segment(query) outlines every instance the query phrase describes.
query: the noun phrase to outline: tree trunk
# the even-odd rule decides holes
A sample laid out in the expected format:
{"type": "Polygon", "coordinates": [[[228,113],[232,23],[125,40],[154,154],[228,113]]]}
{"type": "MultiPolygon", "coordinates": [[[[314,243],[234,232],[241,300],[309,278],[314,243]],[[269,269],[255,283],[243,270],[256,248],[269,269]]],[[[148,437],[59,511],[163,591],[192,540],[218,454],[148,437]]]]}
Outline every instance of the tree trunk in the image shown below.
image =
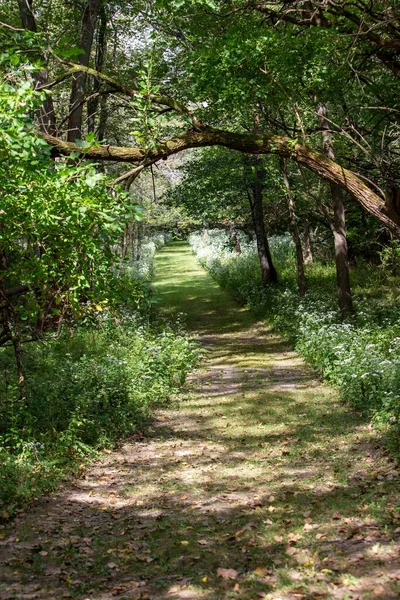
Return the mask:
{"type": "MultiPolygon", "coordinates": [[[[395,214],[392,209],[389,214],[383,198],[364,183],[355,173],[331,160],[325,155],[286,137],[269,134],[257,134],[239,133],[221,130],[204,124],[199,130],[193,128],[162,143],[152,150],[135,147],[124,147],[107,145],[93,146],[84,151],[77,145],[46,134],[41,135],[53,148],[53,155],[68,155],[76,151],[82,158],[98,161],[115,161],[123,163],[130,163],[141,164],[145,161],[154,163],[190,148],[220,146],[252,155],[271,154],[282,156],[294,160],[313,172],[320,178],[340,186],[349,194],[367,211],[391,230],[396,236],[400,236],[400,209],[395,214]]],[[[172,105],[172,100],[167,97],[163,102],[172,105]]]]}
{"type": "Polygon", "coordinates": [[[311,241],[310,227],[309,223],[305,223],[303,234],[304,243],[303,244],[303,251],[304,263],[305,265],[312,264],[313,262],[312,244],[311,241]]]}
{"type": "Polygon", "coordinates": [[[251,163],[254,167],[255,171],[251,186],[253,194],[249,194],[249,199],[256,238],[257,247],[260,265],[262,282],[264,286],[277,282],[277,273],[273,265],[264,223],[263,194],[262,189],[264,173],[260,157],[253,157],[251,163]]]}
{"type": "Polygon", "coordinates": [[[296,264],[298,287],[300,297],[304,297],[306,290],[306,285],[304,269],[304,264],[303,253],[295,209],[295,205],[293,195],[292,195],[289,181],[286,166],[286,160],[282,158],[281,161],[281,170],[287,194],[288,205],[290,222],[292,235],[295,246],[296,258],[296,264]]]}
{"type": "MultiPolygon", "coordinates": [[[[343,314],[352,314],[354,311],[351,292],[348,259],[348,253],[346,232],[345,213],[342,191],[340,187],[335,183],[331,183],[330,186],[332,199],[333,217],[331,228],[333,232],[335,253],[336,275],[339,308],[343,314]]],[[[324,152],[329,159],[335,160],[332,137],[327,120],[327,110],[325,106],[321,105],[318,110],[322,132],[324,152]]]]}
{"type": "Polygon", "coordinates": [[[107,96],[103,96],[100,101],[100,110],[98,130],[98,139],[103,140],[106,136],[106,132],[108,116],[107,103],[107,96]]]}
{"type": "Polygon", "coordinates": [[[241,247],[239,239],[237,230],[234,223],[230,222],[229,226],[231,238],[232,241],[235,249],[236,254],[240,255],[241,253],[241,247]]]}
{"type": "Polygon", "coordinates": [[[13,346],[18,376],[19,398],[22,403],[26,403],[27,392],[26,387],[26,383],[22,358],[22,349],[21,340],[18,328],[18,314],[12,304],[12,302],[6,292],[2,275],[7,269],[7,257],[2,250],[0,256],[0,296],[2,300],[2,305],[0,315],[3,331],[1,335],[3,342],[10,340],[13,346]]]}
{"type": "Polygon", "coordinates": [[[135,261],[139,261],[141,257],[141,248],[142,242],[144,235],[144,229],[143,222],[139,222],[137,223],[136,236],[136,248],[135,261]]]}
{"type": "MultiPolygon", "coordinates": [[[[37,115],[40,125],[40,129],[45,133],[56,136],[57,132],[55,113],[53,101],[51,96],[46,95],[43,104],[37,111],[37,115]]],[[[32,5],[34,0],[18,0],[19,11],[22,25],[24,28],[34,33],[37,33],[37,27],[32,5]]],[[[33,72],[32,76],[35,82],[35,88],[48,84],[48,76],[46,70],[41,70],[39,71],[33,72]]]]}
{"type": "MultiPolygon", "coordinates": [[[[86,81],[86,74],[83,72],[78,72],[73,77],[69,105],[70,115],[68,121],[68,129],[67,138],[71,143],[82,136],[83,106],[84,94],[84,89],[86,81]]],[[[83,14],[79,44],[79,48],[83,51],[78,59],[78,63],[86,67],[89,65],[90,54],[94,35],[97,18],[102,0],[88,0],[83,14]]]]}
{"type": "MultiPolygon", "coordinates": [[[[100,23],[96,46],[96,52],[95,67],[96,71],[102,71],[104,63],[106,48],[107,13],[104,4],[101,4],[99,11],[99,17],[100,23]]],[[[95,128],[96,114],[98,110],[100,101],[100,95],[99,95],[101,84],[100,80],[93,78],[92,94],[95,96],[89,100],[87,104],[88,122],[88,132],[95,132],[95,128]]]]}
{"type": "Polygon", "coordinates": [[[131,223],[127,223],[121,240],[121,246],[120,255],[123,260],[127,257],[129,251],[133,254],[134,225],[131,223]]]}

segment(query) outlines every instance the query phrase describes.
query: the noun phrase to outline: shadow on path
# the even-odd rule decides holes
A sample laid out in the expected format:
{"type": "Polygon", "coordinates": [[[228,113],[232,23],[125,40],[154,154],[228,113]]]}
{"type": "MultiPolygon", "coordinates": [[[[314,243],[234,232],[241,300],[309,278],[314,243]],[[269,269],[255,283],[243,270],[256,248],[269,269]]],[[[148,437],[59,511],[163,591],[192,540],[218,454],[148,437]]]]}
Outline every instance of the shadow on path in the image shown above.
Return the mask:
{"type": "Polygon", "coordinates": [[[334,391],[321,383],[290,348],[220,290],[196,264],[186,245],[177,244],[163,250],[157,257],[156,285],[165,313],[187,312],[186,323],[207,350],[206,367],[193,375],[179,404],[158,414],[149,435],[135,438],[91,467],[83,478],[50,497],[41,500],[29,514],[20,515],[0,543],[0,599],[37,599],[84,598],[97,599],[252,599],[397,599],[400,595],[398,470],[378,446],[373,433],[361,419],[340,403],[334,391]]]}

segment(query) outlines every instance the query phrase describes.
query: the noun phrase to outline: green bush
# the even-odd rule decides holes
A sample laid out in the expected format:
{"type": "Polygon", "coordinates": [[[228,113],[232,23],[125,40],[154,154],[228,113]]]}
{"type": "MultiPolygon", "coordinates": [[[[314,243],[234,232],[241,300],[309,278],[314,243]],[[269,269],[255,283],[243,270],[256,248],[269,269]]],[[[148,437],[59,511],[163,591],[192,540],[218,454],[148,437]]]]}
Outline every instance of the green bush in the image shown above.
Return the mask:
{"type": "Polygon", "coordinates": [[[95,450],[109,445],[143,427],[148,421],[151,409],[168,403],[184,382],[196,359],[196,353],[193,343],[182,331],[164,325],[153,329],[144,321],[130,314],[120,315],[118,319],[103,311],[96,326],[80,327],[72,334],[65,334],[59,339],[35,345],[24,352],[28,389],[27,405],[23,408],[19,407],[16,392],[16,382],[12,376],[14,366],[9,349],[0,350],[0,369],[10,372],[1,389],[3,411],[0,416],[0,506],[9,511],[54,484],[54,480],[65,473],[65,468],[74,468],[95,450]]]}

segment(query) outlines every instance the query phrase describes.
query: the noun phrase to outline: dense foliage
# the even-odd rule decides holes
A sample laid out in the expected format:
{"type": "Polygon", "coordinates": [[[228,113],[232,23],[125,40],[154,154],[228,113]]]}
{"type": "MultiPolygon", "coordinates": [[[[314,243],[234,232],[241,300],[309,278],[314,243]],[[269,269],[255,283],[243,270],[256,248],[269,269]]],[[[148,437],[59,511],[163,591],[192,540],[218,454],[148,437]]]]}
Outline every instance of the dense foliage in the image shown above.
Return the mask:
{"type": "Polygon", "coordinates": [[[165,243],[165,235],[145,236],[127,248],[123,258],[118,250],[125,229],[142,218],[140,208],[125,192],[109,190],[105,176],[92,164],[76,161],[52,160],[49,146],[35,134],[32,116],[44,98],[32,89],[31,81],[23,82],[19,71],[15,71],[0,84],[0,151],[2,159],[0,185],[2,194],[0,216],[1,297],[0,402],[0,506],[4,517],[42,491],[50,488],[69,470],[78,468],[97,449],[111,444],[145,426],[152,407],[167,403],[181,386],[195,359],[194,346],[183,332],[166,324],[150,324],[149,318],[154,298],[149,287],[155,251],[165,243]]]}
{"type": "Polygon", "coordinates": [[[130,308],[121,308],[116,312],[100,306],[94,308],[82,323],[65,332],[57,339],[29,346],[23,354],[27,388],[27,400],[23,406],[18,399],[16,374],[10,347],[0,350],[0,367],[3,374],[0,391],[0,398],[2,409],[0,420],[0,507],[8,514],[40,493],[53,487],[66,472],[81,468],[87,459],[98,449],[112,445],[122,437],[144,428],[149,421],[152,408],[166,404],[176,395],[196,360],[195,346],[178,324],[171,326],[163,322],[150,324],[153,303],[148,283],[151,274],[155,249],[163,243],[164,237],[160,234],[143,242],[140,261],[129,260],[125,266],[125,278],[135,281],[140,276],[147,299],[134,314],[130,308]]]}

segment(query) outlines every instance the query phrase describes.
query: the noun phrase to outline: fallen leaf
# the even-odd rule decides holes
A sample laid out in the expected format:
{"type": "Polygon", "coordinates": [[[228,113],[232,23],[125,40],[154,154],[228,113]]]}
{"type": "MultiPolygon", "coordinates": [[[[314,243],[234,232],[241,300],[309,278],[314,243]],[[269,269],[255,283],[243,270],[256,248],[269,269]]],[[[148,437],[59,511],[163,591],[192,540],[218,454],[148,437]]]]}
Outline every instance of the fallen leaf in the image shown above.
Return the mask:
{"type": "Polygon", "coordinates": [[[108,564],[107,562],[107,567],[111,569],[115,569],[119,567],[118,566],[115,562],[109,562],[108,564]]]}
{"type": "Polygon", "coordinates": [[[255,575],[263,577],[270,574],[271,572],[271,570],[266,567],[264,567],[258,566],[253,572],[255,575]]]}
{"type": "Polygon", "coordinates": [[[136,554],[135,556],[136,560],[140,561],[141,562],[152,562],[154,559],[149,556],[148,554],[143,553],[141,554],[136,554]]]}
{"type": "Polygon", "coordinates": [[[291,580],[295,581],[299,581],[303,579],[303,575],[298,571],[294,570],[292,572],[291,570],[288,574],[291,580]]]}
{"type": "Polygon", "coordinates": [[[377,586],[373,591],[374,595],[379,596],[380,596],[385,593],[385,588],[384,590],[383,586],[377,586]]]}
{"type": "Polygon", "coordinates": [[[218,568],[217,571],[217,576],[218,576],[224,579],[235,579],[238,577],[238,573],[236,570],[232,569],[218,568]]]}
{"type": "Polygon", "coordinates": [[[235,534],[235,537],[239,537],[244,533],[249,530],[250,530],[255,527],[256,527],[256,523],[252,522],[250,522],[245,525],[244,525],[242,529],[238,530],[235,534]]]}
{"type": "Polygon", "coordinates": [[[303,596],[303,594],[307,591],[305,587],[303,586],[299,586],[295,588],[293,588],[290,590],[291,594],[293,594],[297,597],[298,595],[303,596]]]}
{"type": "Polygon", "coordinates": [[[332,519],[337,520],[341,519],[341,516],[339,512],[334,512],[332,516],[332,519]]]}

